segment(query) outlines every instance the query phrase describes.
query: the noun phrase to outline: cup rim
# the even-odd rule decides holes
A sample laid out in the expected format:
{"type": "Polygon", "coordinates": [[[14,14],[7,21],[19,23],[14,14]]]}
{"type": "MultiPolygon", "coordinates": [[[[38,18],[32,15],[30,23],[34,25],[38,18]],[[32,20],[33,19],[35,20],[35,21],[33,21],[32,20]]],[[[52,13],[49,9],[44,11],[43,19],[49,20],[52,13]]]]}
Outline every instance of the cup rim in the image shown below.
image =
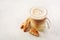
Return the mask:
{"type": "Polygon", "coordinates": [[[33,19],[37,20],[41,20],[45,18],[46,18],[47,12],[46,8],[40,7],[32,7],[30,10],[30,17],[33,19]],[[42,9],[44,13],[44,15],[40,17],[37,17],[31,12],[35,9],[40,9],[41,10],[42,9]]]}

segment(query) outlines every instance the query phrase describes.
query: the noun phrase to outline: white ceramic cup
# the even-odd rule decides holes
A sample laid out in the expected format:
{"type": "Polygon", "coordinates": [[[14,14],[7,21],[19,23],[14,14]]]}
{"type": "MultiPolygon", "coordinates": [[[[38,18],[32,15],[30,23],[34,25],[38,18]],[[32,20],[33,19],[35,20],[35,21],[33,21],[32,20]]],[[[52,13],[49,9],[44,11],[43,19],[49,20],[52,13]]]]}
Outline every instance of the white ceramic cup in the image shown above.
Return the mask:
{"type": "MultiPolygon", "coordinates": [[[[47,16],[47,10],[45,8],[39,7],[41,8],[33,7],[35,8],[31,8],[30,13],[30,15],[31,13],[30,18],[34,19],[31,21],[31,26],[35,28],[36,28],[36,24],[32,21],[35,20],[42,20],[46,18],[49,19],[45,16],[47,16]]],[[[47,24],[49,28],[49,20],[47,21],[48,23],[47,24]]],[[[40,26],[41,26],[41,25],[40,24],[40,26]]]]}

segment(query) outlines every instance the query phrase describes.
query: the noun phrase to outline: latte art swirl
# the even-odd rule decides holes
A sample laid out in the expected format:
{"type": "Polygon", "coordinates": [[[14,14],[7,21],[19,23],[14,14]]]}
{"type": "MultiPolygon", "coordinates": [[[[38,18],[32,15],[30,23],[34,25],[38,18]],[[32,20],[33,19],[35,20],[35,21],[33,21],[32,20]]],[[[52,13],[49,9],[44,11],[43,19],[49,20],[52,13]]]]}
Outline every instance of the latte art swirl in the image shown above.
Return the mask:
{"type": "Polygon", "coordinates": [[[32,18],[36,20],[40,20],[45,18],[47,13],[46,14],[46,9],[44,8],[32,8],[31,11],[31,18],[32,18]]]}

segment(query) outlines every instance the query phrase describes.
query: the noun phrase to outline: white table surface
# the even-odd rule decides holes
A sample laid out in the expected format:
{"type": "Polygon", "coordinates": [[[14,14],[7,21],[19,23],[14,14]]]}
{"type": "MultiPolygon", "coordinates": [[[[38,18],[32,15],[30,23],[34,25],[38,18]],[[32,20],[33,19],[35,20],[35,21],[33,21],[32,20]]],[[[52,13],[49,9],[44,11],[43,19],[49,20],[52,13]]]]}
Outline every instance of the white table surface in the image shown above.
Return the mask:
{"type": "Polygon", "coordinates": [[[60,40],[60,0],[0,0],[0,40],[60,40]],[[24,33],[19,27],[24,20],[29,16],[29,12],[30,8],[32,8],[33,7],[43,7],[47,9],[48,11],[48,15],[47,16],[50,20],[51,22],[51,26],[49,31],[45,33],[42,33],[40,37],[36,37],[29,34],[28,32],[24,33]]]}

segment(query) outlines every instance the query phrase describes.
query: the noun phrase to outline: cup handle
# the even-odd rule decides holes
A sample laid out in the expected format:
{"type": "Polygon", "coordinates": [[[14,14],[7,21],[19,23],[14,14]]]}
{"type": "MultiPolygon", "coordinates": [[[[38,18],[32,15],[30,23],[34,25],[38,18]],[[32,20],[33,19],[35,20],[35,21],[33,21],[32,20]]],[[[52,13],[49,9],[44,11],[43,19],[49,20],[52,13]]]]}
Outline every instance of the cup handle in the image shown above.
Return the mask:
{"type": "Polygon", "coordinates": [[[46,18],[46,22],[48,27],[49,30],[50,28],[51,23],[49,19],[50,18],[46,18]]]}

